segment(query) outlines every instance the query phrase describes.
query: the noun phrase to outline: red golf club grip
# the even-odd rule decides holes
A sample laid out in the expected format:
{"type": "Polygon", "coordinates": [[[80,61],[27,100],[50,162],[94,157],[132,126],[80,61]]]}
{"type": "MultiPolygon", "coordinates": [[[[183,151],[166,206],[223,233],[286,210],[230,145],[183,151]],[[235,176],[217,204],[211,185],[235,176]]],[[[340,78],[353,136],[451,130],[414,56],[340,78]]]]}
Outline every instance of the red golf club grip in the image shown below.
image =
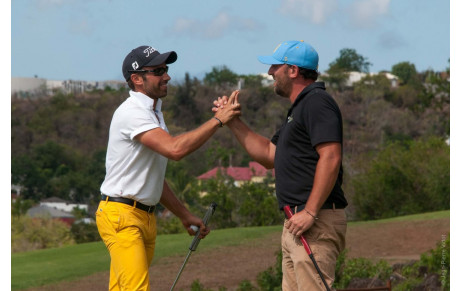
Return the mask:
{"type": "MultiPolygon", "coordinates": [[[[301,235],[300,238],[303,245],[308,255],[311,255],[311,250],[305,238],[301,235]]],[[[284,211],[285,213],[289,220],[293,215],[293,214],[289,205],[285,205],[287,206],[284,206],[284,211]]]]}

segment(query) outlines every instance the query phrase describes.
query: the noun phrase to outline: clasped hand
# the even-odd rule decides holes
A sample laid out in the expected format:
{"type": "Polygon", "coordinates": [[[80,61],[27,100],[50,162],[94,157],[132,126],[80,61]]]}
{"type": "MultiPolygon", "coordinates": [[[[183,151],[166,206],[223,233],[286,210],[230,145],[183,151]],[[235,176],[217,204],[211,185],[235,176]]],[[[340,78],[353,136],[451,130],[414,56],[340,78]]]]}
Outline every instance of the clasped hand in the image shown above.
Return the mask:
{"type": "Polygon", "coordinates": [[[215,117],[219,118],[225,124],[233,118],[233,117],[241,115],[240,106],[238,99],[239,91],[235,89],[229,97],[226,96],[218,97],[218,99],[213,101],[213,106],[212,111],[215,112],[215,117]],[[225,121],[221,119],[221,117],[225,119],[225,121]],[[227,106],[228,103],[231,106],[227,106]]]}
{"type": "Polygon", "coordinates": [[[292,216],[289,220],[285,222],[285,226],[288,230],[289,232],[298,237],[299,237],[305,232],[313,225],[315,221],[313,217],[309,215],[304,211],[300,211],[292,216]]]}

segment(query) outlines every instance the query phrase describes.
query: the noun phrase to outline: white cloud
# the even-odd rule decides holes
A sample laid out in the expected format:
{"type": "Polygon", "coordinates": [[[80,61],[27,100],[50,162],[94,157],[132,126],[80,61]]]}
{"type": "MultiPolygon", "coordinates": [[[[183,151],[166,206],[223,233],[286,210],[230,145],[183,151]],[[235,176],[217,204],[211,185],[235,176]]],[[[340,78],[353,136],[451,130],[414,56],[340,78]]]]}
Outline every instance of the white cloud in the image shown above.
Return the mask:
{"type": "Polygon", "coordinates": [[[320,25],[326,22],[328,17],[334,13],[338,8],[338,0],[320,0],[322,1],[314,0],[282,0],[280,11],[282,14],[295,16],[312,23],[320,25]]]}
{"type": "Polygon", "coordinates": [[[182,18],[178,18],[170,29],[168,29],[168,33],[171,33],[175,35],[184,35],[201,38],[202,39],[215,39],[223,37],[227,33],[234,31],[252,31],[259,30],[264,26],[252,19],[236,17],[237,16],[232,16],[225,12],[221,12],[209,21],[201,20],[182,18]]]}
{"type": "Polygon", "coordinates": [[[364,28],[375,26],[376,22],[379,18],[388,14],[391,0],[358,0],[353,2],[349,8],[350,13],[349,14],[351,24],[357,27],[364,28]]]}

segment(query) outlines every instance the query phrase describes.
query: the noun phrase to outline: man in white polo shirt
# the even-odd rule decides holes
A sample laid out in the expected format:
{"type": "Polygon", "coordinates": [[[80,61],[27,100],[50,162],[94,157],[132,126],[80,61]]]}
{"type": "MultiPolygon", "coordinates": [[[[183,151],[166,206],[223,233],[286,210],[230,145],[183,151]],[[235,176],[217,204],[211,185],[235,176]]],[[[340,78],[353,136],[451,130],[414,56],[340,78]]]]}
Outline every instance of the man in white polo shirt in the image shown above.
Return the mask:
{"type": "Polygon", "coordinates": [[[109,290],[150,290],[148,268],[153,258],[156,234],[156,222],[154,214],[155,205],[159,202],[180,219],[190,235],[195,234],[190,225],[199,226],[202,239],[210,232],[201,219],[191,213],[176,197],[164,179],[168,159],[179,160],[200,147],[221,127],[234,117],[240,114],[237,93],[230,97],[231,106],[216,113],[214,117],[196,129],[177,136],[170,136],[161,111],[162,102],[161,98],[167,96],[167,85],[170,79],[167,65],[176,62],[177,54],[173,51],[162,54],[151,46],[141,46],[129,52],[123,63],[122,72],[130,88],[129,97],[118,107],[113,116],[110,128],[106,162],[106,175],[101,187],[102,198],[96,213],[96,219],[99,232],[110,253],[111,260],[109,290]]]}

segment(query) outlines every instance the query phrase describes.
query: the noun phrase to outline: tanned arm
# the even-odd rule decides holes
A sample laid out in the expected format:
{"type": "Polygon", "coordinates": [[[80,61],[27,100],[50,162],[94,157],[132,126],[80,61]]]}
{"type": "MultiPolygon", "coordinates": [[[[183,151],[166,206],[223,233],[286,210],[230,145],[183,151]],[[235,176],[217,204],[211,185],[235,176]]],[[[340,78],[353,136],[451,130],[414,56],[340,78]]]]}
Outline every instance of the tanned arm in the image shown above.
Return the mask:
{"type": "Polygon", "coordinates": [[[299,236],[313,225],[316,220],[312,217],[317,215],[321,207],[324,203],[331,192],[337,179],[340,168],[341,160],[341,144],[333,142],[316,145],[316,149],[320,157],[317,164],[314,180],[313,187],[305,208],[311,215],[305,211],[301,211],[295,214],[288,222],[286,226],[291,232],[297,236],[299,236]]]}
{"type": "MultiPolygon", "coordinates": [[[[140,142],[154,151],[172,160],[178,161],[187,155],[196,150],[201,146],[217,131],[220,126],[220,122],[216,119],[212,118],[196,129],[176,136],[172,136],[167,132],[160,128],[156,128],[139,134],[135,137],[140,142]]],[[[235,116],[240,114],[240,106],[237,99],[238,91],[234,91],[230,97],[229,101],[231,105],[215,113],[215,117],[225,124],[235,116]]]]}
{"type": "Polygon", "coordinates": [[[274,166],[274,159],[276,147],[269,139],[258,134],[253,131],[242,121],[237,117],[228,123],[228,126],[239,142],[253,159],[268,169],[272,169],[274,166]]]}

